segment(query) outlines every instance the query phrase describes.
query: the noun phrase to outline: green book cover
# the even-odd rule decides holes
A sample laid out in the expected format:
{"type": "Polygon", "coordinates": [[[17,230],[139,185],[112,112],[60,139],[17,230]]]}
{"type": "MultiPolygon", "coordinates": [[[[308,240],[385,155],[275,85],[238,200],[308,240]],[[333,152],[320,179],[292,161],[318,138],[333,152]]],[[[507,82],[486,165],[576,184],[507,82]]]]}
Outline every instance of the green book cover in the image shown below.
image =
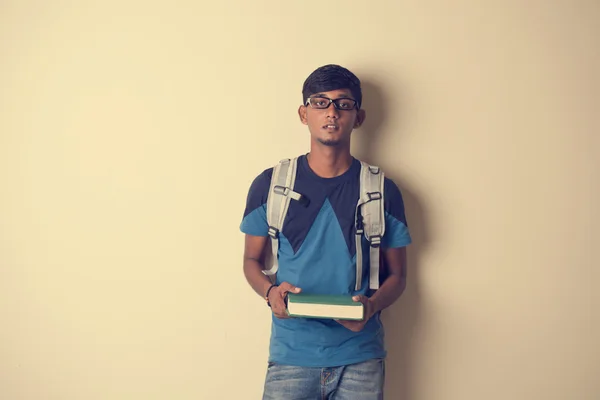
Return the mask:
{"type": "Polygon", "coordinates": [[[288,293],[288,312],[291,317],[314,318],[341,319],[348,320],[362,320],[364,313],[364,307],[362,303],[353,301],[352,295],[328,295],[300,293],[298,294],[288,293]]]}

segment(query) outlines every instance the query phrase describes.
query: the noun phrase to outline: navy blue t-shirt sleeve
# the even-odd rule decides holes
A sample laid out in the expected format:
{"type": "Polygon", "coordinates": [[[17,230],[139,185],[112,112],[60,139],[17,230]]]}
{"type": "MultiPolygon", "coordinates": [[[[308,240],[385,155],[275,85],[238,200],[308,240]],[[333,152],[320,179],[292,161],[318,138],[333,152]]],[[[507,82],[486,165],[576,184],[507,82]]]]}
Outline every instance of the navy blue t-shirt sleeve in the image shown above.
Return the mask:
{"type": "Polygon", "coordinates": [[[384,236],[382,242],[382,247],[387,248],[394,248],[403,247],[409,245],[412,241],[408,228],[403,198],[400,189],[391,179],[385,178],[384,187],[384,198],[385,220],[386,226],[384,236]]]}
{"type": "Polygon", "coordinates": [[[273,169],[271,168],[266,170],[254,179],[250,187],[246,200],[246,204],[240,229],[243,233],[255,236],[268,236],[268,226],[266,212],[266,205],[273,169]]]}

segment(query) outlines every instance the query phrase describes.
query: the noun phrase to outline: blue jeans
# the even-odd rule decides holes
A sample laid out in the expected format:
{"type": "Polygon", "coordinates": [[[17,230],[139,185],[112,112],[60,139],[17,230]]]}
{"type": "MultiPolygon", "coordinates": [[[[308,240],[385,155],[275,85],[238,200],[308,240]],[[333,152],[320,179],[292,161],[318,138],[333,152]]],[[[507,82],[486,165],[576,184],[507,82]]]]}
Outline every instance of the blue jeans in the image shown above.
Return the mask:
{"type": "Polygon", "coordinates": [[[328,368],[322,368],[300,367],[269,363],[264,389],[263,400],[382,400],[385,374],[385,361],[381,359],[374,359],[365,362],[344,366],[328,368]]]}

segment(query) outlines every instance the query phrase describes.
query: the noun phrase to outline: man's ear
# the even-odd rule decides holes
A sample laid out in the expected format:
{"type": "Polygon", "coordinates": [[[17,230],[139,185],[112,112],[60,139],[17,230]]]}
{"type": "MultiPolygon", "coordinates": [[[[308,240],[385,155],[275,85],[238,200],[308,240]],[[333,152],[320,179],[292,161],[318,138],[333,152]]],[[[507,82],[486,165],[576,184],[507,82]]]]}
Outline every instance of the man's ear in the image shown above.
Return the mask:
{"type": "Polygon", "coordinates": [[[298,112],[301,122],[305,125],[309,124],[308,123],[307,118],[307,107],[303,105],[301,105],[298,110],[298,112]]]}
{"type": "Polygon", "coordinates": [[[358,110],[356,119],[355,121],[354,128],[359,128],[364,122],[366,118],[366,111],[363,109],[359,109],[361,110],[358,110]]]}

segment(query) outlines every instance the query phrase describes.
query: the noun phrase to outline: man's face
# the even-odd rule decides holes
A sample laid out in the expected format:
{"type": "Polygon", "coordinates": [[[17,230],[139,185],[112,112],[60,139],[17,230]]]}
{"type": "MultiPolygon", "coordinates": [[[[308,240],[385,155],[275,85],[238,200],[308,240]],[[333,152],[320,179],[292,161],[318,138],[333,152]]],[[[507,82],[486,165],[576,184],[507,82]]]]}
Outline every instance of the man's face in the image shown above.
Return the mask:
{"type": "Polygon", "coordinates": [[[340,99],[345,99],[354,100],[350,90],[343,89],[333,91],[323,92],[311,95],[313,106],[309,105],[302,105],[299,109],[299,115],[302,123],[308,126],[312,139],[324,145],[329,146],[349,145],[352,130],[360,126],[364,120],[365,116],[364,110],[357,110],[356,107],[351,108],[352,101],[345,101],[340,99]],[[329,99],[334,100],[339,100],[338,103],[341,109],[337,109],[332,102],[327,108],[320,109],[314,107],[325,106],[329,103],[329,99]]]}

